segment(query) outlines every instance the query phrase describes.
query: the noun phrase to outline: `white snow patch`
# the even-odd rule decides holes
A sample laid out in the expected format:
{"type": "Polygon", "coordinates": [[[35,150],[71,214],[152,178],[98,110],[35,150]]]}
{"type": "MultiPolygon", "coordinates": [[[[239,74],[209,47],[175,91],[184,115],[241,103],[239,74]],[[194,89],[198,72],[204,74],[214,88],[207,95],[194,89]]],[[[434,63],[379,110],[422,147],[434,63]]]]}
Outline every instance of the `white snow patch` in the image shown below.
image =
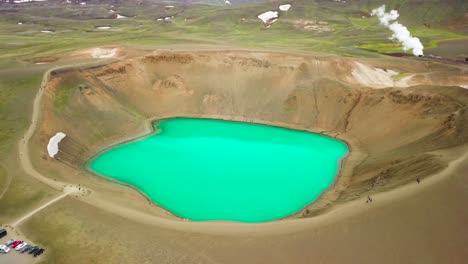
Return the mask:
{"type": "Polygon", "coordinates": [[[276,21],[278,17],[278,12],[276,11],[268,11],[263,13],[257,16],[261,20],[266,24],[271,22],[272,23],[271,21],[274,20],[276,21]]]}
{"type": "Polygon", "coordinates": [[[85,6],[86,4],[86,2],[81,2],[80,4],[81,6],[85,6]]]}
{"type": "Polygon", "coordinates": [[[59,132],[49,139],[49,144],[48,142],[47,149],[48,153],[51,158],[54,158],[57,153],[59,152],[59,148],[58,144],[60,143],[62,139],[66,137],[66,134],[62,132],[59,132]]]}
{"type": "Polygon", "coordinates": [[[110,15],[111,14],[115,13],[115,11],[111,9],[112,10],[109,10],[110,15]]]}
{"type": "Polygon", "coordinates": [[[460,85],[460,87],[465,88],[463,89],[468,89],[468,85],[460,85]]]}
{"type": "Polygon", "coordinates": [[[362,85],[374,88],[379,88],[392,87],[396,85],[392,77],[399,74],[398,72],[391,70],[382,70],[384,69],[370,67],[359,62],[355,62],[356,67],[352,71],[352,75],[355,81],[362,85]]]}
{"type": "Polygon", "coordinates": [[[117,54],[117,49],[115,48],[96,48],[92,50],[91,54],[93,58],[111,58],[116,56],[117,54]]]}
{"type": "Polygon", "coordinates": [[[174,8],[175,7],[171,5],[167,5],[167,6],[164,7],[168,9],[174,8]]]}
{"type": "Polygon", "coordinates": [[[42,30],[39,32],[44,33],[54,33],[54,31],[48,30],[42,30]]]}
{"type": "Polygon", "coordinates": [[[116,18],[119,19],[123,19],[127,18],[127,17],[119,14],[118,13],[116,18]]]}
{"type": "Polygon", "coordinates": [[[109,26],[99,26],[97,27],[96,28],[96,29],[101,30],[108,30],[112,28],[109,26]]]}
{"type": "Polygon", "coordinates": [[[20,25],[24,24],[21,22],[16,23],[19,25],[20,25]]]}
{"type": "Polygon", "coordinates": [[[283,11],[287,11],[291,8],[291,4],[283,4],[285,5],[281,5],[279,6],[279,10],[283,11]]]}
{"type": "Polygon", "coordinates": [[[17,3],[22,3],[35,2],[39,2],[48,1],[46,0],[16,0],[12,2],[17,3]]]}
{"type": "Polygon", "coordinates": [[[232,5],[230,1],[228,0],[224,0],[225,4],[232,5]]]}
{"type": "Polygon", "coordinates": [[[165,19],[161,18],[158,18],[157,21],[163,21],[165,19]]]}

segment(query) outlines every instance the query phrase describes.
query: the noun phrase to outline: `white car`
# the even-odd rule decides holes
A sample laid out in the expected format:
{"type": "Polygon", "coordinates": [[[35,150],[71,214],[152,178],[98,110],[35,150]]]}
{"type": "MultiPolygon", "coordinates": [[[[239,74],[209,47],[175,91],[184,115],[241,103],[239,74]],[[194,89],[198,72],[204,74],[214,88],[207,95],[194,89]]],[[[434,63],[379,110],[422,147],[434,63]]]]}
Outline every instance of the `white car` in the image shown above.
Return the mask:
{"type": "Polygon", "coordinates": [[[9,247],[12,243],[16,241],[15,239],[12,239],[8,240],[5,244],[5,246],[9,247]]]}
{"type": "Polygon", "coordinates": [[[19,251],[27,245],[29,245],[25,242],[23,242],[23,243],[15,247],[16,250],[19,251]]]}
{"type": "Polygon", "coordinates": [[[10,248],[4,245],[0,245],[0,253],[5,253],[5,254],[9,252],[10,250],[10,248]]]}

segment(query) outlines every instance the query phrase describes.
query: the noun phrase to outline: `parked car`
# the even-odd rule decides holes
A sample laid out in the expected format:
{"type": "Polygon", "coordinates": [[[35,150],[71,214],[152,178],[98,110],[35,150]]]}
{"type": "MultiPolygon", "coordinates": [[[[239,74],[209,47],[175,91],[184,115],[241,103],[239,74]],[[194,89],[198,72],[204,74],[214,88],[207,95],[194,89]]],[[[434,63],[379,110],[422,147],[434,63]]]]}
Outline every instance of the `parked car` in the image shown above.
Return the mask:
{"type": "Polygon", "coordinates": [[[20,240],[16,240],[18,241],[13,242],[10,247],[13,248],[14,248],[24,242],[20,240]]]}
{"type": "Polygon", "coordinates": [[[24,242],[14,248],[17,249],[15,250],[19,251],[24,248],[24,247],[28,245],[26,242],[24,242]]]}
{"type": "Polygon", "coordinates": [[[5,246],[9,247],[12,243],[16,241],[15,239],[12,239],[8,240],[5,244],[5,246]]]}
{"type": "Polygon", "coordinates": [[[40,255],[44,252],[44,249],[40,248],[37,252],[34,253],[34,257],[36,257],[40,255]]]}
{"type": "Polygon", "coordinates": [[[10,251],[10,247],[9,249],[8,247],[4,245],[0,245],[0,253],[2,253],[6,254],[10,251]]]}
{"type": "Polygon", "coordinates": [[[33,254],[37,252],[40,248],[36,246],[32,248],[28,253],[29,254],[33,254]]]}
{"type": "Polygon", "coordinates": [[[29,250],[32,246],[31,245],[27,245],[22,249],[21,249],[20,253],[24,253],[29,250]]]}
{"type": "Polygon", "coordinates": [[[32,254],[30,252],[36,247],[32,246],[24,253],[32,254]]]}
{"type": "Polygon", "coordinates": [[[7,235],[7,231],[4,229],[0,229],[0,238],[2,238],[7,235]]]}

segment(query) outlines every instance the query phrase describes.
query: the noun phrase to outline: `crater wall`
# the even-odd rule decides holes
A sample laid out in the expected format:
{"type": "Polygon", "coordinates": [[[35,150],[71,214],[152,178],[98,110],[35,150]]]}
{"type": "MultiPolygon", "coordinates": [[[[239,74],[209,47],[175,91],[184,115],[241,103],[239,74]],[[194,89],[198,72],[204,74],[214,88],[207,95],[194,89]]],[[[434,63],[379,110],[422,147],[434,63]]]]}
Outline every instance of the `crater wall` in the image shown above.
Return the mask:
{"type": "Polygon", "coordinates": [[[75,170],[87,175],[83,168],[88,160],[106,147],[149,132],[148,120],[175,117],[216,118],[281,126],[323,134],[344,140],[350,145],[351,153],[344,162],[340,175],[333,188],[326,192],[319,201],[304,209],[298,216],[314,215],[335,204],[359,198],[368,194],[394,188],[417,178],[421,179],[445,168],[449,162],[437,151],[465,144],[468,140],[468,90],[453,85],[466,82],[466,69],[444,65],[388,60],[358,60],[333,56],[312,56],[248,51],[156,52],[146,56],[98,67],[53,72],[45,90],[41,126],[34,139],[35,148],[39,154],[33,161],[43,170],[57,177],[77,177],[81,180],[88,180],[95,176],[76,176],[62,171],[75,170]],[[57,161],[48,157],[45,148],[49,137],[59,131],[65,132],[68,137],[61,143],[57,161]],[[410,70],[415,78],[397,79],[392,77],[393,72],[406,72],[410,70]],[[385,80],[387,85],[373,85],[374,80],[385,80]],[[382,74],[377,79],[373,74],[382,74]]]}

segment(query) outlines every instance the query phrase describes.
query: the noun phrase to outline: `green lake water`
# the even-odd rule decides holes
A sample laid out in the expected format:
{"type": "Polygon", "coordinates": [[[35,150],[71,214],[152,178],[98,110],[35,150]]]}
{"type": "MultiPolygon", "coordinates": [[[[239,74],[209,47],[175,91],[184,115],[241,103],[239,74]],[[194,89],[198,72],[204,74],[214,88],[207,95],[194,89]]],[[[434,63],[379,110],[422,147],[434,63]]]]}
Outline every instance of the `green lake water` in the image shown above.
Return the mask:
{"type": "Polygon", "coordinates": [[[332,184],[338,172],[341,159],[346,155],[348,150],[346,144],[334,139],[316,134],[268,126],[215,120],[179,118],[155,122],[158,132],[147,137],[116,147],[104,152],[91,161],[89,168],[96,173],[136,187],[156,203],[177,215],[194,221],[215,220],[224,220],[246,222],[263,222],[287,217],[317,199],[320,194],[332,184]]]}

